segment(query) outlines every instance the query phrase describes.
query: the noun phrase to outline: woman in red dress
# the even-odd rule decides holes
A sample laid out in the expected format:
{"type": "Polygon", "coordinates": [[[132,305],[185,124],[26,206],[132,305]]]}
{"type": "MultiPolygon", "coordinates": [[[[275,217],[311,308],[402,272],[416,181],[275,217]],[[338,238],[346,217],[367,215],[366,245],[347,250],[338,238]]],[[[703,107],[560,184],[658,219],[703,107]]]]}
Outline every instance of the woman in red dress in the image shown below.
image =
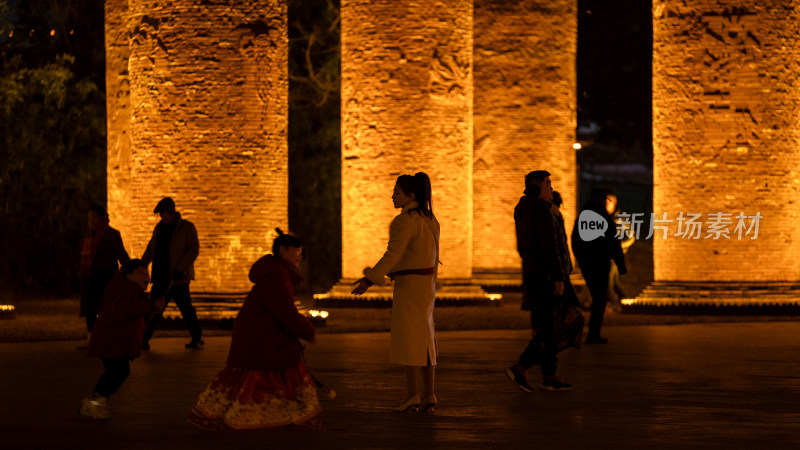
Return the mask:
{"type": "Polygon", "coordinates": [[[273,253],[260,258],[251,268],[249,278],[255,284],[247,296],[235,321],[227,365],[201,395],[188,420],[205,429],[251,429],[295,425],[317,425],[316,418],[321,412],[314,382],[303,361],[301,339],[313,343],[315,338],[315,329],[310,320],[298,312],[294,302],[295,287],[303,280],[297,270],[302,259],[302,248],[300,240],[277,229],[279,235],[273,243],[273,253]]]}

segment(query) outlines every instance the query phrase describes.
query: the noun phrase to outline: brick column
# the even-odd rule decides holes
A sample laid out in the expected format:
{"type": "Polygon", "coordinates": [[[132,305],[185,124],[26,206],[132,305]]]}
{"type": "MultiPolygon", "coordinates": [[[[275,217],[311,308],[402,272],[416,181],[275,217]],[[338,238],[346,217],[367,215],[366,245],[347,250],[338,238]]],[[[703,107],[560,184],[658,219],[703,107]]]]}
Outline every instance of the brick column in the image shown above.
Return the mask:
{"type": "MultiPolygon", "coordinates": [[[[128,0],[106,0],[105,7],[106,94],[107,112],[107,186],[108,210],[113,226],[121,231],[126,247],[130,252],[131,238],[129,211],[130,207],[131,147],[130,81],[128,64],[130,55],[130,31],[128,27],[129,11],[128,0]]],[[[142,256],[134,252],[134,257],[142,256]]]]}
{"type": "Polygon", "coordinates": [[[800,178],[797,173],[800,160],[800,110],[797,62],[800,25],[799,2],[770,0],[725,1],[699,0],[688,3],[676,0],[654,1],[653,101],[654,177],[654,208],[656,216],[670,218],[668,238],[657,232],[654,243],[655,283],[640,298],[655,303],[713,303],[742,305],[785,301],[786,285],[796,281],[800,272],[800,228],[796,227],[800,216],[800,178]],[[700,231],[676,236],[680,214],[699,214],[700,231]],[[740,237],[737,228],[740,213],[747,228],[757,221],[751,217],[759,214],[757,239],[754,228],[740,237]],[[715,234],[713,222],[728,231],[728,236],[715,234]]]}
{"type": "Polygon", "coordinates": [[[272,231],[276,225],[286,229],[288,220],[287,135],[288,97],[288,61],[287,14],[284,0],[256,0],[248,2],[216,2],[135,0],[107,2],[107,47],[109,74],[109,207],[115,225],[119,227],[132,256],[140,257],[158,219],[151,211],[162,196],[173,196],[183,217],[195,223],[202,247],[196,264],[194,291],[219,294],[246,292],[251,285],[246,277],[251,263],[271,249],[272,231]],[[125,39],[129,43],[128,76],[114,75],[124,73],[125,39]],[[126,26],[125,37],[119,33],[126,26]]]}
{"type": "Polygon", "coordinates": [[[577,201],[575,152],[572,147],[575,137],[577,17],[577,2],[573,0],[528,0],[517,2],[498,0],[475,0],[474,53],[475,78],[474,111],[475,131],[473,179],[474,189],[474,220],[473,251],[475,278],[486,284],[521,284],[520,260],[517,252],[513,210],[524,190],[524,177],[529,171],[541,169],[551,171],[554,188],[562,194],[565,204],[562,210],[569,233],[574,221],[577,201]]]}
{"type": "Polygon", "coordinates": [[[393,186],[398,175],[424,171],[432,178],[434,212],[441,225],[441,259],[440,278],[445,282],[469,283],[472,273],[473,186],[472,179],[472,103],[473,99],[472,66],[472,0],[435,1],[423,0],[343,0],[341,8],[341,36],[342,154],[342,249],[343,282],[360,277],[364,268],[375,263],[386,249],[389,224],[398,211],[393,209],[391,199],[393,186]]]}

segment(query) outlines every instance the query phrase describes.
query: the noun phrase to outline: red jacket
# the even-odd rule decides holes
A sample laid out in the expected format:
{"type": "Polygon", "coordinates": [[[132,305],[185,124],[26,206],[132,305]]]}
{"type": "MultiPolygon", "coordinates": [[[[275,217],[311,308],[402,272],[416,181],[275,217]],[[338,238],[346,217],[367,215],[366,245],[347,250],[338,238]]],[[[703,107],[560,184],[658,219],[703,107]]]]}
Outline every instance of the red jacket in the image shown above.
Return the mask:
{"type": "Polygon", "coordinates": [[[234,323],[231,345],[227,364],[234,367],[265,370],[283,370],[295,366],[300,360],[302,353],[302,346],[297,339],[312,340],[315,335],[315,329],[308,318],[298,312],[294,302],[295,287],[302,279],[292,266],[280,258],[272,255],[266,255],[258,260],[251,268],[249,278],[255,285],[248,294],[234,323]]]}
{"type": "Polygon", "coordinates": [[[133,359],[141,355],[145,319],[151,314],[152,310],[148,295],[137,285],[126,278],[121,272],[117,272],[105,290],[103,297],[103,304],[93,328],[89,348],[89,356],[104,358],[125,359],[133,359]]]}

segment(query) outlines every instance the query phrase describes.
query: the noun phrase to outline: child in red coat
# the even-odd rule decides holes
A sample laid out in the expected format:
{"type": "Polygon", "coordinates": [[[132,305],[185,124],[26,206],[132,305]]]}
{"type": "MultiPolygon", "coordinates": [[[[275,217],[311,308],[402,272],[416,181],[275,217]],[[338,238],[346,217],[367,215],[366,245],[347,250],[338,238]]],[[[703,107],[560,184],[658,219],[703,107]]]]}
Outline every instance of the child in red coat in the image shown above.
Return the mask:
{"type": "Polygon", "coordinates": [[[279,235],[273,243],[273,254],[262,257],[250,269],[250,280],[255,284],[247,296],[235,321],[227,365],[201,395],[189,418],[190,422],[207,429],[253,429],[292,425],[317,426],[316,416],[321,412],[314,382],[303,361],[301,339],[314,343],[315,329],[308,318],[298,312],[294,302],[295,287],[302,279],[297,270],[302,258],[301,242],[296,236],[284,234],[278,229],[279,235]]]}
{"type": "Polygon", "coordinates": [[[150,299],[145,291],[150,281],[147,265],[139,259],[133,259],[123,265],[120,272],[116,273],[104,292],[103,303],[94,326],[89,346],[89,356],[101,358],[105,370],[90,396],[83,399],[80,411],[82,415],[96,419],[106,419],[110,417],[107,399],[118,390],[130,373],[130,361],[140,356],[142,347],[142,338],[145,326],[145,320],[155,311],[164,310],[164,300],[160,299],[151,305],[150,299]]]}

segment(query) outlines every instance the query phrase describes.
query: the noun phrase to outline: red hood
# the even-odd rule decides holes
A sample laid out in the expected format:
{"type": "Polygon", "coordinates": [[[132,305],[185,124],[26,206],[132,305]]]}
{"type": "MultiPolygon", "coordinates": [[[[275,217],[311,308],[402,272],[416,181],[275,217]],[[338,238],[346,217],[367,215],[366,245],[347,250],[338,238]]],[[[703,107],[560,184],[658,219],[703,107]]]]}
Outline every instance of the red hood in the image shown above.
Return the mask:
{"type": "Polygon", "coordinates": [[[249,278],[251,282],[255,284],[272,275],[277,274],[286,274],[290,279],[293,285],[297,285],[302,281],[302,277],[291,264],[270,254],[264,256],[254,263],[249,272],[249,278]]]}

